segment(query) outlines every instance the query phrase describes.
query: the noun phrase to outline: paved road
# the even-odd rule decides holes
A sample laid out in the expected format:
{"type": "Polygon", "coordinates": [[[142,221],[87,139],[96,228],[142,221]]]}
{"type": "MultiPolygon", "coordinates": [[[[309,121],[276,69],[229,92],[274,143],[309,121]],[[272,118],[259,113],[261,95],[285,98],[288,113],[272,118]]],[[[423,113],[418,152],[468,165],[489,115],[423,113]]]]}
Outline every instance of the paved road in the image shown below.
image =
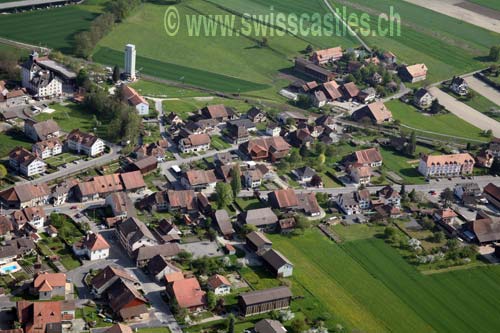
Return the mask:
{"type": "Polygon", "coordinates": [[[471,88],[476,91],[481,95],[488,99],[497,105],[500,106],[500,92],[499,92],[484,82],[478,79],[473,76],[470,76],[465,78],[465,80],[469,86],[471,88]]]}
{"type": "Polygon", "coordinates": [[[432,87],[428,90],[432,93],[431,94],[438,98],[439,102],[449,111],[471,124],[483,130],[492,130],[495,137],[500,137],[500,123],[494,120],[482,113],[459,101],[450,95],[444,92],[436,87],[432,87]]]}

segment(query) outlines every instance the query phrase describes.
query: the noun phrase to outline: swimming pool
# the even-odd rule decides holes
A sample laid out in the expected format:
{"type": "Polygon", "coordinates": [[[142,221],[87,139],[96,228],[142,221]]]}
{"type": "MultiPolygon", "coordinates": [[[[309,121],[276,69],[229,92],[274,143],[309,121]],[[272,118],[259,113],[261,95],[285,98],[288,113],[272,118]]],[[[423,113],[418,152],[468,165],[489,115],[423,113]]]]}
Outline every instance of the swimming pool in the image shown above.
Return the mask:
{"type": "Polygon", "coordinates": [[[16,272],[20,270],[21,268],[17,262],[12,263],[6,264],[0,267],[0,274],[4,275],[7,274],[16,272]]]}

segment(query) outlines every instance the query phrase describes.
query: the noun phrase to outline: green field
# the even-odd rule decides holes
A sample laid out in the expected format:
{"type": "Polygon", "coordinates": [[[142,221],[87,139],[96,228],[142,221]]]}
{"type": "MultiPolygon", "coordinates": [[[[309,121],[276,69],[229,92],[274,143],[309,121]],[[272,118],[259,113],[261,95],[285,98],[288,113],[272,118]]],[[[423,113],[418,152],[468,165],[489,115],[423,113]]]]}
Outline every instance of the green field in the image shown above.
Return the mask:
{"type": "Polygon", "coordinates": [[[52,9],[31,11],[17,14],[2,15],[0,22],[0,36],[14,40],[57,49],[66,53],[72,53],[74,46],[74,35],[89,28],[92,20],[98,15],[99,7],[96,1],[88,5],[75,5],[52,9]]]}
{"type": "Polygon", "coordinates": [[[0,157],[4,157],[4,156],[8,155],[11,150],[18,146],[26,148],[31,151],[32,142],[26,137],[25,137],[23,132],[14,130],[11,130],[6,132],[0,133],[0,157]]]}
{"type": "Polygon", "coordinates": [[[469,1],[485,7],[499,11],[500,11],[500,4],[498,1],[494,0],[469,0],[469,1]]]}
{"type": "Polygon", "coordinates": [[[205,98],[184,98],[176,100],[167,100],[163,101],[163,109],[167,114],[171,112],[175,112],[180,117],[185,120],[193,113],[196,113],[200,109],[208,105],[223,104],[228,107],[231,107],[240,113],[246,113],[251,107],[251,105],[239,100],[228,99],[215,97],[205,98]]]}
{"type": "Polygon", "coordinates": [[[491,101],[477,92],[469,88],[469,90],[474,92],[474,96],[471,100],[464,97],[459,96],[450,91],[444,89],[442,90],[446,92],[459,100],[465,104],[486,115],[498,121],[500,121],[500,106],[491,101]],[[496,113],[495,110],[499,110],[496,113]]]}
{"type": "Polygon", "coordinates": [[[394,119],[402,121],[401,123],[414,129],[447,135],[454,136],[461,138],[472,139],[486,142],[488,140],[480,134],[483,132],[481,130],[450,113],[435,115],[427,115],[420,112],[412,106],[404,103],[398,100],[394,100],[385,104],[392,112],[394,119]]]}
{"type": "Polygon", "coordinates": [[[200,97],[207,96],[209,95],[201,91],[185,89],[179,87],[171,86],[150,81],[144,80],[140,80],[129,85],[137,90],[141,95],[150,97],[167,98],[177,98],[196,97],[200,97]]]}
{"type": "Polygon", "coordinates": [[[500,304],[496,301],[500,295],[500,267],[492,267],[423,276],[403,260],[397,252],[381,240],[375,239],[359,240],[344,243],[340,246],[328,240],[316,230],[312,230],[299,237],[291,238],[276,235],[271,237],[273,246],[285,254],[295,265],[292,287],[295,296],[306,296],[292,305],[313,319],[326,310],[332,315],[326,323],[330,326],[339,320],[349,328],[365,332],[481,332],[495,331],[500,323],[500,317],[494,314],[500,309],[500,304]],[[304,290],[311,295],[303,294],[304,290]]]}
{"type": "MultiPolygon", "coordinates": [[[[403,180],[405,184],[425,184],[426,182],[424,177],[419,173],[417,169],[418,163],[418,157],[412,159],[400,154],[396,151],[382,147],[381,147],[380,151],[382,155],[383,159],[383,169],[388,171],[392,171],[399,175],[403,180]]],[[[420,146],[417,146],[415,157],[422,153],[430,153],[430,151],[420,146]]]]}

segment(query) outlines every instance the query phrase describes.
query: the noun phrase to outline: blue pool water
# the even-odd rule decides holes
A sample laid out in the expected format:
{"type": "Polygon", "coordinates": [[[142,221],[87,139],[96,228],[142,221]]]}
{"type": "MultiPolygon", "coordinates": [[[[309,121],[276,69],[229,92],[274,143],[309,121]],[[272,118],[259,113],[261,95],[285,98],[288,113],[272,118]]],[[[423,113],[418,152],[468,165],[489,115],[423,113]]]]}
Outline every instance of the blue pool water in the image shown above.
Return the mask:
{"type": "Polygon", "coordinates": [[[7,266],[0,268],[0,272],[5,273],[3,274],[8,273],[15,270],[16,268],[17,270],[17,265],[11,265],[7,266]]]}

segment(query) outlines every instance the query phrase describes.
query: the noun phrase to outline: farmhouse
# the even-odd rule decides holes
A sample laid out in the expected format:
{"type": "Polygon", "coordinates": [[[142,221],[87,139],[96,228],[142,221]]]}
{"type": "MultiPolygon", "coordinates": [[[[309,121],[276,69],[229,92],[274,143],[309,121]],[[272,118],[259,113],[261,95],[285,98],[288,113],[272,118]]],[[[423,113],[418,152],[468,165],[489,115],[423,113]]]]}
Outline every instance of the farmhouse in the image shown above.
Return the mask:
{"type": "Polygon", "coordinates": [[[474,234],[479,244],[485,244],[500,241],[500,218],[496,216],[491,216],[480,210],[477,215],[475,220],[469,224],[469,228],[474,234]]]}
{"type": "Polygon", "coordinates": [[[69,320],[73,319],[74,307],[74,303],[58,301],[38,302],[34,302],[22,300],[17,302],[17,316],[19,324],[23,327],[25,333],[32,333],[51,332],[48,328],[54,328],[61,327],[63,319],[65,320],[69,320]]]}
{"type": "Polygon", "coordinates": [[[46,171],[47,165],[46,163],[26,149],[21,147],[13,149],[9,154],[9,166],[14,170],[25,176],[29,177],[43,173],[46,171]]]}
{"type": "Polygon", "coordinates": [[[294,68],[296,71],[306,75],[317,81],[322,82],[327,82],[332,80],[335,78],[335,74],[330,71],[307,60],[302,58],[295,58],[295,66],[294,68]]]}
{"type": "Polygon", "coordinates": [[[60,136],[60,129],[57,123],[50,119],[45,121],[37,122],[31,119],[26,119],[24,125],[24,132],[26,136],[35,142],[42,141],[52,138],[56,138],[60,136]]]}
{"type": "Polygon", "coordinates": [[[156,255],[148,262],[147,266],[147,270],[150,274],[154,276],[156,281],[162,281],[166,278],[164,277],[169,274],[181,272],[181,270],[172,264],[164,257],[160,255],[156,255]]]}
{"type": "Polygon", "coordinates": [[[321,65],[336,61],[342,58],[343,54],[342,48],[340,46],[336,47],[327,49],[319,50],[316,51],[311,55],[310,60],[312,62],[316,65],[321,65]]]}
{"type": "Polygon", "coordinates": [[[95,276],[91,280],[89,285],[91,289],[92,294],[99,298],[101,298],[108,289],[116,282],[120,280],[132,285],[136,286],[140,286],[140,284],[136,277],[124,269],[108,265],[103,269],[95,276]]]}
{"type": "Polygon", "coordinates": [[[416,65],[406,66],[402,66],[399,70],[399,74],[402,80],[413,83],[425,80],[426,78],[427,73],[428,69],[426,65],[424,64],[414,64],[416,65]]]}
{"type": "Polygon", "coordinates": [[[62,144],[58,138],[51,138],[46,140],[38,142],[32,145],[32,150],[33,154],[39,158],[44,159],[52,157],[58,155],[62,153],[62,144]]]}
{"type": "Polygon", "coordinates": [[[257,227],[258,229],[263,230],[273,230],[277,227],[278,218],[271,208],[267,207],[263,208],[246,210],[239,215],[239,220],[241,224],[253,225],[257,227]]]}
{"type": "Polygon", "coordinates": [[[206,151],[210,149],[210,144],[211,140],[208,134],[193,134],[179,141],[179,149],[184,153],[188,153],[206,151]]]}
{"type": "Polygon", "coordinates": [[[121,219],[127,218],[127,217],[135,215],[135,209],[133,204],[131,200],[125,192],[116,192],[112,193],[105,198],[105,205],[110,207],[114,217],[121,219]]]}
{"type": "Polygon", "coordinates": [[[383,162],[382,156],[377,148],[363,149],[365,150],[356,151],[351,155],[346,158],[345,163],[347,167],[352,165],[361,166],[368,166],[372,168],[380,167],[383,162]]]}
{"type": "Polygon", "coordinates": [[[200,285],[197,279],[194,276],[193,278],[189,278],[175,281],[167,286],[167,290],[171,298],[174,298],[180,308],[188,309],[190,311],[196,311],[204,309],[206,306],[206,292],[202,290],[200,285]]]}
{"type": "Polygon", "coordinates": [[[425,109],[430,108],[434,99],[433,95],[426,89],[422,88],[421,88],[414,94],[414,98],[413,101],[415,105],[416,106],[422,109],[425,109]]]}
{"type": "Polygon", "coordinates": [[[287,333],[287,331],[284,327],[282,323],[276,320],[267,319],[263,319],[261,320],[255,324],[254,331],[257,333],[287,333]]]}
{"type": "Polygon", "coordinates": [[[0,192],[0,199],[4,204],[3,208],[21,208],[39,206],[48,204],[50,193],[48,186],[44,183],[43,184],[35,185],[29,183],[25,183],[8,189],[0,192]]]}
{"type": "Polygon", "coordinates": [[[109,254],[110,246],[108,242],[99,234],[93,233],[89,233],[83,237],[80,241],[73,244],[73,250],[75,254],[79,256],[83,256],[87,257],[91,261],[108,258],[109,254]]]}
{"type": "Polygon", "coordinates": [[[211,119],[216,120],[220,123],[222,123],[228,120],[237,118],[237,116],[234,110],[221,104],[217,105],[210,105],[203,108],[199,111],[201,115],[207,119],[211,119]]]}
{"type": "Polygon", "coordinates": [[[266,121],[266,114],[260,109],[256,107],[252,107],[251,109],[247,111],[247,118],[251,121],[255,123],[260,123],[266,121]]]}
{"type": "Polygon", "coordinates": [[[139,94],[136,90],[129,86],[124,84],[121,89],[122,89],[122,100],[127,103],[131,106],[135,108],[137,112],[140,116],[145,116],[149,114],[149,104],[145,98],[139,94]]]}
{"type": "Polygon", "coordinates": [[[118,223],[116,227],[116,231],[120,242],[123,247],[127,252],[130,257],[132,257],[133,252],[139,248],[145,246],[153,246],[159,244],[149,229],[143,222],[134,217],[130,217],[124,221],[118,223]]]}
{"type": "Polygon", "coordinates": [[[349,174],[352,180],[357,184],[361,185],[365,185],[369,184],[371,180],[372,168],[369,166],[365,166],[357,164],[353,164],[349,169],[349,174]]]}
{"type": "Polygon", "coordinates": [[[321,213],[321,209],[318,204],[316,198],[315,193],[311,192],[312,193],[300,193],[296,195],[298,202],[298,209],[302,210],[306,215],[314,217],[319,216],[321,213]]]}
{"type": "Polygon", "coordinates": [[[211,189],[215,188],[216,183],[217,179],[215,175],[214,170],[188,170],[185,174],[181,181],[181,182],[186,189],[190,189],[196,191],[207,189],[211,189]]]}
{"type": "Polygon", "coordinates": [[[246,243],[247,247],[259,254],[261,254],[271,249],[272,245],[272,242],[262,233],[258,231],[253,231],[246,235],[246,243]]]}
{"type": "Polygon", "coordinates": [[[418,171],[426,177],[452,177],[472,174],[475,162],[473,157],[467,153],[460,153],[462,154],[440,155],[424,155],[419,162],[418,171]]]}
{"type": "Polygon", "coordinates": [[[250,139],[250,135],[249,132],[245,126],[240,124],[236,124],[228,122],[226,128],[226,132],[227,136],[232,143],[235,144],[240,144],[246,142],[250,139]]]}
{"type": "Polygon", "coordinates": [[[232,237],[235,232],[235,231],[231,223],[230,217],[225,209],[220,209],[222,210],[217,210],[214,214],[214,218],[215,222],[217,225],[218,229],[223,236],[224,237],[228,239],[232,237]]]}
{"type": "Polygon", "coordinates": [[[150,246],[143,246],[136,250],[134,253],[136,260],[136,265],[141,268],[146,266],[155,256],[159,255],[166,259],[170,259],[177,255],[180,251],[178,244],[174,243],[167,243],[163,244],[150,246]]]}
{"type": "Polygon", "coordinates": [[[277,278],[288,277],[292,276],[293,272],[293,264],[280,252],[274,249],[270,249],[262,254],[262,258],[272,270],[277,278]]]}
{"type": "Polygon", "coordinates": [[[243,316],[249,316],[288,308],[291,302],[292,294],[289,288],[285,286],[276,287],[268,289],[249,292],[239,295],[238,303],[240,308],[240,311],[243,316]]]}
{"type": "Polygon", "coordinates": [[[492,183],[489,183],[488,185],[484,187],[483,192],[484,195],[488,202],[494,206],[498,209],[500,209],[500,187],[492,183]]]}
{"type": "Polygon", "coordinates": [[[120,279],[108,288],[106,292],[108,304],[115,316],[121,319],[122,321],[139,320],[147,319],[149,316],[149,312],[147,306],[148,302],[140,292],[136,288],[133,284],[128,283],[121,279],[120,279]]]}
{"type": "Polygon", "coordinates": [[[351,117],[355,122],[361,122],[367,119],[373,123],[379,125],[393,120],[391,111],[387,108],[383,102],[375,102],[370,104],[369,104],[358,110],[353,113],[351,117]]]}
{"type": "Polygon", "coordinates": [[[74,129],[68,134],[67,139],[67,143],[68,149],[80,154],[84,154],[93,157],[103,153],[105,149],[105,145],[104,141],[99,138],[91,133],[86,133],[79,130],[81,129],[74,129]]]}
{"type": "Polygon", "coordinates": [[[240,145],[240,149],[245,153],[253,160],[265,160],[269,159],[274,162],[282,158],[287,156],[291,148],[291,147],[282,137],[278,136],[279,137],[263,138],[254,139],[240,145]]]}
{"type": "Polygon", "coordinates": [[[340,90],[345,100],[350,101],[354,99],[359,95],[360,91],[359,89],[354,82],[350,82],[343,84],[340,88],[340,90]]]}

